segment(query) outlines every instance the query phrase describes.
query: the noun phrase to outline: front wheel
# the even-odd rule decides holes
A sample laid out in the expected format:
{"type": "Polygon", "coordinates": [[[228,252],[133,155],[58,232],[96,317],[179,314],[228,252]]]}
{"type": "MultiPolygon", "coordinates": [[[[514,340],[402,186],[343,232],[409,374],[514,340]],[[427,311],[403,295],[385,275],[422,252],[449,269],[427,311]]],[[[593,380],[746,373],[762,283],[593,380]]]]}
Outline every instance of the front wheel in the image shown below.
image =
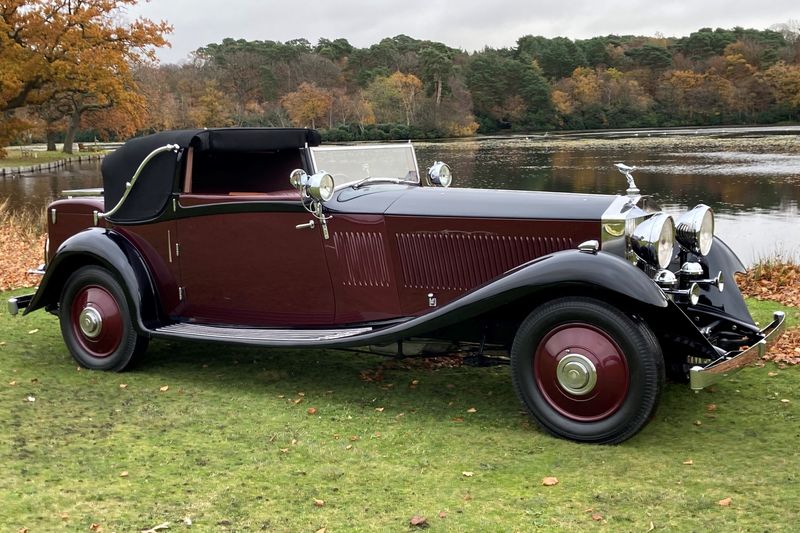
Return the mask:
{"type": "Polygon", "coordinates": [[[91,369],[121,371],[139,354],[146,349],[148,342],[147,338],[138,334],[134,328],[124,290],[107,269],[94,266],[86,266],[76,271],[67,281],[62,291],[59,308],[59,317],[62,334],[66,345],[74,359],[82,366],[91,369]]]}
{"type": "Polygon", "coordinates": [[[646,325],[631,318],[616,308],[593,298],[568,297],[551,301],[534,310],[519,327],[511,351],[512,380],[517,394],[531,416],[542,428],[554,435],[581,442],[600,443],[619,443],[633,436],[645,425],[656,409],[665,379],[664,363],[659,343],[646,325]]]}

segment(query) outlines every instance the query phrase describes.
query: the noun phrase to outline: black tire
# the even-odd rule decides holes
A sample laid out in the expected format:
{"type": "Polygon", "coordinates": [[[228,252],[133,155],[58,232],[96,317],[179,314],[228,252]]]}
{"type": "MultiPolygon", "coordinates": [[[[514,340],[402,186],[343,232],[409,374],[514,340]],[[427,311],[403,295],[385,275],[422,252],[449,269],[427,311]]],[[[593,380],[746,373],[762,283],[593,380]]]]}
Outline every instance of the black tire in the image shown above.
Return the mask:
{"type": "Polygon", "coordinates": [[[540,427],[555,436],[581,442],[604,444],[620,443],[636,434],[654,414],[665,382],[664,362],[660,346],[652,331],[642,322],[636,321],[614,307],[595,299],[583,297],[565,297],[548,302],[532,311],[518,329],[511,351],[511,370],[514,387],[527,412],[540,427]]]}
{"type": "Polygon", "coordinates": [[[146,350],[148,343],[148,338],[138,334],[134,327],[124,289],[108,270],[95,266],[87,266],[81,268],[69,277],[63,288],[59,305],[59,318],[63,338],[68,349],[79,365],[89,369],[121,371],[128,367],[135,358],[146,350]]]}

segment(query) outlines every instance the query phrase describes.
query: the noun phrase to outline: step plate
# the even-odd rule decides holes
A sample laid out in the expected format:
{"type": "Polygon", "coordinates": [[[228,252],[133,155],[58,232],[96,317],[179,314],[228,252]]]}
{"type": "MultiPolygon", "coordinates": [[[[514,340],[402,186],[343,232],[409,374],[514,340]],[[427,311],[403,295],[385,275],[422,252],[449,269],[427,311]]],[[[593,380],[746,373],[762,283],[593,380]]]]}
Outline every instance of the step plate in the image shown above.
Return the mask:
{"type": "Polygon", "coordinates": [[[363,334],[373,330],[369,327],[340,329],[315,329],[311,330],[287,329],[234,328],[228,327],[181,323],[167,326],[156,329],[154,333],[186,337],[205,338],[211,340],[230,341],[234,342],[238,341],[292,343],[309,343],[335,340],[363,334]]]}

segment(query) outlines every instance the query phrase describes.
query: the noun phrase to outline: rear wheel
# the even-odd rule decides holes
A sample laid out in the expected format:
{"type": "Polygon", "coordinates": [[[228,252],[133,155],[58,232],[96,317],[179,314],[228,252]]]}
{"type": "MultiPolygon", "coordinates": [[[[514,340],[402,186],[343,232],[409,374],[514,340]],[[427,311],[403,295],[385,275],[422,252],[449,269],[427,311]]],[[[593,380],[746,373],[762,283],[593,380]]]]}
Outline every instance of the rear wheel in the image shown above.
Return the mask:
{"type": "Polygon", "coordinates": [[[87,266],[76,271],[67,281],[62,291],[59,309],[60,326],[65,343],[74,359],[83,367],[94,369],[120,371],[126,368],[136,356],[146,350],[148,339],[138,334],[134,328],[123,288],[107,270],[96,266],[87,266]]]}
{"type": "Polygon", "coordinates": [[[544,429],[557,436],[577,441],[599,443],[619,443],[631,437],[643,427],[655,411],[664,382],[664,363],[659,343],[646,325],[629,317],[618,309],[595,299],[579,297],[569,297],[551,301],[534,310],[521,325],[515,338],[511,353],[512,378],[517,394],[531,416],[544,429]]]}

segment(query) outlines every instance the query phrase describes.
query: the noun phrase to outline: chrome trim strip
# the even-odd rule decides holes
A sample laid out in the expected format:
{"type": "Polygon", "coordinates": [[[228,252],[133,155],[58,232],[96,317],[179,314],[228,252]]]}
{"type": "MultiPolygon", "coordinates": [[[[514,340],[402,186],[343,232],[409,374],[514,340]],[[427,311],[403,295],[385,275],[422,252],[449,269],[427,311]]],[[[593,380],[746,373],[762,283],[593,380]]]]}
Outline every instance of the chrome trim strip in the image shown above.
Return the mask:
{"type": "Polygon", "coordinates": [[[125,183],[125,190],[122,196],[116,205],[111,210],[101,213],[96,213],[96,217],[97,219],[110,217],[118,211],[124,203],[141,173],[148,163],[157,155],[163,152],[172,151],[176,153],[180,150],[180,146],[176,144],[167,144],[154,150],[143,159],[130,181],[125,183]]]}
{"type": "Polygon", "coordinates": [[[104,188],[88,188],[84,189],[70,189],[62,190],[61,193],[63,196],[72,197],[90,197],[103,196],[104,192],[104,188]]]}
{"type": "Polygon", "coordinates": [[[690,386],[692,390],[698,391],[720,381],[724,378],[764,356],[769,349],[785,331],[785,313],[777,311],[773,315],[773,321],[760,332],[765,337],[744,351],[732,356],[726,355],[704,367],[695,366],[690,369],[690,386]]]}
{"type": "Polygon", "coordinates": [[[202,338],[232,341],[242,340],[259,341],[280,341],[291,342],[308,341],[312,342],[339,339],[358,335],[373,331],[371,327],[333,329],[305,330],[245,328],[241,328],[218,326],[209,326],[197,324],[179,323],[155,329],[157,333],[177,334],[202,338]]]}

